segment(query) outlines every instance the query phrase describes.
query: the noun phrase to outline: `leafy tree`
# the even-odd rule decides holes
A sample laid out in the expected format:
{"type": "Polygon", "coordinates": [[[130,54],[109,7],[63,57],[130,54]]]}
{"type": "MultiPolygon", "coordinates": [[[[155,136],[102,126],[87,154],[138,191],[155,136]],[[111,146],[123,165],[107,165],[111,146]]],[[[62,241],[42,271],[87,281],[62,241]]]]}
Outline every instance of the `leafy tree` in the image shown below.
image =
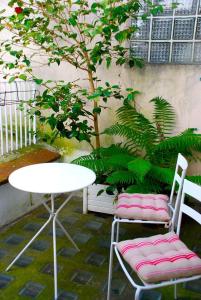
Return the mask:
{"type": "MultiPolygon", "coordinates": [[[[11,82],[18,78],[25,80],[33,77],[35,82],[43,86],[43,93],[36,100],[36,113],[41,121],[49,123],[55,135],[59,133],[64,137],[70,138],[75,137],[78,141],[87,140],[92,146],[91,137],[95,136],[95,146],[100,147],[98,116],[106,106],[105,104],[110,97],[122,98],[120,87],[108,83],[104,86],[100,86],[100,81],[97,75],[97,69],[99,65],[106,65],[108,69],[112,64],[121,65],[127,64],[131,67],[142,67],[143,63],[141,59],[130,56],[128,48],[125,43],[138,28],[134,25],[128,26],[130,17],[136,18],[143,6],[147,6],[147,12],[154,14],[162,10],[162,5],[153,5],[147,0],[102,0],[98,1],[72,0],[11,0],[7,2],[13,12],[0,11],[0,31],[8,31],[12,32],[12,37],[1,43],[0,54],[0,62],[3,66],[5,72],[11,82]],[[77,69],[85,73],[89,89],[83,89],[79,80],[72,82],[59,81],[55,82],[34,77],[33,68],[39,56],[40,63],[50,65],[55,64],[59,65],[65,61],[77,69]],[[85,104],[90,101],[94,104],[91,110],[87,109],[85,104]],[[43,114],[43,110],[51,110],[52,114],[43,114]]],[[[133,98],[133,89],[129,90],[128,97],[133,98]]],[[[142,15],[143,19],[147,15],[142,15]]]]}
{"type": "MultiPolygon", "coordinates": [[[[163,98],[157,97],[150,101],[153,105],[153,113],[150,119],[141,113],[130,102],[125,101],[123,106],[117,110],[117,114],[118,122],[105,130],[105,133],[113,136],[120,136],[124,139],[124,143],[113,145],[107,148],[100,148],[94,151],[88,156],[84,156],[74,161],[74,162],[88,167],[94,170],[97,175],[97,183],[109,183],[108,193],[112,193],[116,188],[119,192],[123,189],[129,192],[161,192],[171,187],[178,153],[182,153],[189,160],[198,159],[196,153],[201,152],[201,135],[196,133],[196,129],[190,128],[177,135],[172,135],[172,130],[174,129],[176,117],[173,107],[163,98]]],[[[188,178],[197,183],[201,184],[201,176],[189,176],[188,178]]]]}

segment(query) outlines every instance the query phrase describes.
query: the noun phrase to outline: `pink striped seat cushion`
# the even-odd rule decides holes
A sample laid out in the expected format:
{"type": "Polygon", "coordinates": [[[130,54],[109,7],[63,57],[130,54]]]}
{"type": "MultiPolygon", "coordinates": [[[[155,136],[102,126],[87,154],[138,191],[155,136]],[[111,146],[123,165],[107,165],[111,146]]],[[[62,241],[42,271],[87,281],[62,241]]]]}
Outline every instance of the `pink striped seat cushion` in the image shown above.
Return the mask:
{"type": "Polygon", "coordinates": [[[116,216],[123,218],[142,220],[161,221],[169,221],[170,217],[168,205],[168,200],[169,200],[168,196],[160,194],[135,194],[122,193],[118,197],[115,213],[116,216]]]}
{"type": "Polygon", "coordinates": [[[132,268],[144,282],[149,283],[154,283],[175,278],[189,277],[195,275],[201,275],[201,260],[194,252],[190,251],[174,232],[170,232],[163,235],[156,235],[151,237],[145,238],[139,238],[132,240],[123,241],[118,243],[117,246],[118,250],[124,258],[132,268]]]}

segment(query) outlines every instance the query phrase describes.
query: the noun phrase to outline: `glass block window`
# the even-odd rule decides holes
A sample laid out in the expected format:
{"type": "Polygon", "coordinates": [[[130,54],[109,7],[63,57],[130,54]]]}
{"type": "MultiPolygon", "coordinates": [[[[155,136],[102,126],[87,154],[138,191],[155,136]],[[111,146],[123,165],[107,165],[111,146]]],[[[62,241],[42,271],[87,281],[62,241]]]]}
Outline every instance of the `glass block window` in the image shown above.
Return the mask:
{"type": "MultiPolygon", "coordinates": [[[[201,0],[182,0],[178,1],[174,0],[152,0],[154,4],[162,4],[164,8],[163,12],[158,13],[156,16],[149,15],[145,21],[140,19],[132,21],[134,26],[137,26],[138,30],[133,35],[131,41],[131,54],[141,58],[150,63],[158,63],[187,64],[201,64],[201,0]],[[179,3],[175,9],[172,8],[174,3],[179,3]]],[[[145,7],[143,12],[147,12],[145,7]]]]}
{"type": "Polygon", "coordinates": [[[197,19],[197,27],[196,34],[195,38],[197,39],[201,39],[201,17],[197,19]]]}
{"type": "Polygon", "coordinates": [[[193,55],[194,59],[194,63],[198,63],[201,64],[201,43],[196,43],[194,49],[194,57],[193,55]]]}
{"type": "Polygon", "coordinates": [[[151,46],[151,51],[150,62],[153,63],[168,63],[169,59],[170,46],[169,43],[152,43],[151,46]]]}
{"type": "Polygon", "coordinates": [[[148,60],[148,52],[149,44],[145,42],[141,42],[141,43],[136,42],[132,44],[131,45],[131,55],[133,54],[134,56],[142,58],[146,61],[148,60]]]}
{"type": "Polygon", "coordinates": [[[176,18],[174,21],[174,30],[173,39],[176,40],[191,40],[193,39],[194,29],[195,18],[176,18]]]}
{"type": "Polygon", "coordinates": [[[172,20],[170,19],[163,19],[157,18],[153,20],[152,27],[152,36],[151,36],[153,40],[167,40],[171,38],[172,20]]]}
{"type": "Polygon", "coordinates": [[[188,63],[191,59],[192,47],[192,43],[185,43],[178,42],[174,43],[173,42],[172,53],[172,62],[177,63],[184,63],[184,64],[188,63]]]}

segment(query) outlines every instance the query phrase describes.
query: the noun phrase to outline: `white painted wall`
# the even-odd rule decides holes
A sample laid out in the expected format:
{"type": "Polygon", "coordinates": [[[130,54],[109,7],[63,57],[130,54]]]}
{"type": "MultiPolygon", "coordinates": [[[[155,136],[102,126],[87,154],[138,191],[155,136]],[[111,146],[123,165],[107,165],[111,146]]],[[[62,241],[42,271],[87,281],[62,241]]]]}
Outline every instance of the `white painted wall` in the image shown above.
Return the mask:
{"type": "Polygon", "coordinates": [[[33,194],[18,190],[14,188],[8,183],[0,186],[0,227],[16,220],[16,219],[29,212],[38,206],[42,202],[43,198],[44,197],[40,194],[33,194]]]}

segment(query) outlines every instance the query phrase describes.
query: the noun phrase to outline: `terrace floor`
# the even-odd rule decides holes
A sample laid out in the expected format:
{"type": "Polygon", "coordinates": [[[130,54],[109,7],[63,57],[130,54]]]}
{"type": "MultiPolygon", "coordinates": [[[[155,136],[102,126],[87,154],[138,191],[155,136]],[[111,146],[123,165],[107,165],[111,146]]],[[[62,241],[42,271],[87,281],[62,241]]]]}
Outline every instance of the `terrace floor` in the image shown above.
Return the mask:
{"type": "MultiPolygon", "coordinates": [[[[58,266],[59,300],[104,300],[106,294],[110,237],[110,229],[112,217],[110,216],[92,213],[85,215],[82,214],[82,198],[76,197],[70,201],[60,214],[60,218],[82,251],[77,252],[59,229],[57,231],[58,266]]],[[[34,244],[27,250],[23,256],[9,272],[5,272],[5,268],[20,250],[25,245],[47,218],[47,213],[44,207],[40,207],[32,213],[26,216],[11,226],[4,228],[0,234],[0,300],[35,299],[41,300],[53,299],[53,270],[52,265],[53,259],[52,248],[51,227],[45,230],[34,244]]],[[[133,290],[127,282],[116,261],[114,263],[115,271],[113,285],[112,300],[133,299],[133,290]]],[[[163,228],[138,225],[127,225],[121,227],[121,238],[125,239],[156,234],[160,232],[165,232],[163,228]]],[[[201,255],[201,238],[200,231],[195,228],[196,224],[189,224],[185,219],[183,240],[187,241],[192,248],[196,246],[195,250],[201,255]]],[[[197,300],[201,299],[201,281],[196,283],[191,283],[179,286],[179,299],[191,300],[197,300]]],[[[148,293],[143,295],[141,300],[169,300],[173,299],[173,287],[168,287],[161,290],[148,293]]],[[[56,206],[63,200],[61,195],[56,201],[56,206]]]]}

